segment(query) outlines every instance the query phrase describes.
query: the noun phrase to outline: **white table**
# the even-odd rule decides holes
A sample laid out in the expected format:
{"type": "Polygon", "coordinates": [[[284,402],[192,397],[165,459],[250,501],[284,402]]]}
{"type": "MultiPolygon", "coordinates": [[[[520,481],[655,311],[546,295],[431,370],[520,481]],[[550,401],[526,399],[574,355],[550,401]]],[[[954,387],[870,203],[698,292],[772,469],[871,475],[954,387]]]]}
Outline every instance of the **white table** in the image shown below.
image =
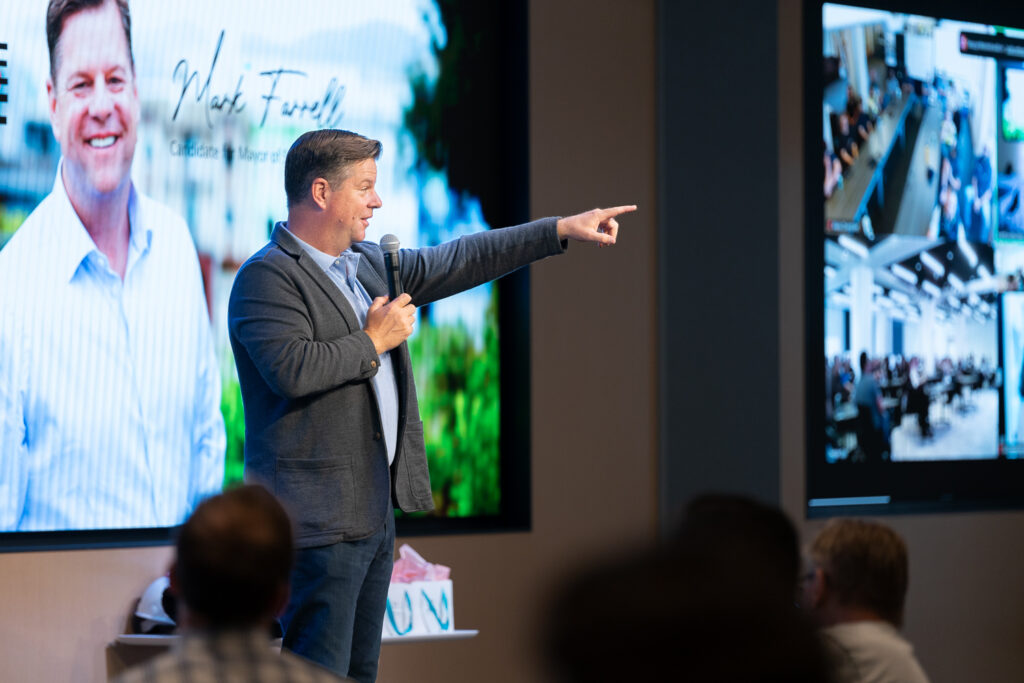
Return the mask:
{"type": "MultiPolygon", "coordinates": [[[[419,635],[399,636],[386,636],[382,638],[382,644],[403,643],[414,643],[468,639],[477,636],[479,631],[475,629],[457,629],[449,632],[419,635]]],[[[167,647],[177,642],[181,636],[176,634],[168,635],[122,634],[117,637],[116,642],[121,644],[134,646],[167,647]]],[[[280,638],[270,643],[276,647],[280,648],[280,638]]]]}

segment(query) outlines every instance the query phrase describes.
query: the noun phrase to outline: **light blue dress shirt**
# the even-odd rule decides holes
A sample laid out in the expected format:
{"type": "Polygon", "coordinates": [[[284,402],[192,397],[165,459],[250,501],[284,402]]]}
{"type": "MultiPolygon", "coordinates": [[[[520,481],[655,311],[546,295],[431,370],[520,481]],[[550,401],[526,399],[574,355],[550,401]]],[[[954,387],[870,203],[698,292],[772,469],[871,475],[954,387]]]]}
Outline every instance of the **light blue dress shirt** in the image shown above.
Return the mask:
{"type": "Polygon", "coordinates": [[[225,430],[220,410],[220,379],[195,247],[182,218],[132,189],[129,205],[129,251],[124,281],[111,268],[77,216],[64,189],[59,167],[53,191],[42,201],[0,252],[0,530],[45,530],[171,526],[182,522],[201,498],[221,490],[224,473],[225,430]]]}
{"type": "MultiPolygon", "coordinates": [[[[289,231],[289,232],[310,256],[324,271],[346,298],[354,310],[361,326],[365,327],[368,309],[373,301],[356,276],[361,255],[350,248],[338,256],[332,256],[315,248],[302,240],[289,231]]],[[[377,400],[387,447],[389,466],[393,461],[396,453],[399,408],[397,385],[390,351],[380,355],[378,371],[371,380],[377,400]]]]}

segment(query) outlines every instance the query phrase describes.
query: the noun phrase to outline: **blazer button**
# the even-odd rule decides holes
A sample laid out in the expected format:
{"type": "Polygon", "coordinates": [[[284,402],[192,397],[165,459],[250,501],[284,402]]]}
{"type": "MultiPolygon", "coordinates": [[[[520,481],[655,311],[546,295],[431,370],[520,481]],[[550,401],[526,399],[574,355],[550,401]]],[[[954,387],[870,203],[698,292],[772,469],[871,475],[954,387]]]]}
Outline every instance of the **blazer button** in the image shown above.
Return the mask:
{"type": "Polygon", "coordinates": [[[371,368],[376,368],[377,366],[377,362],[374,360],[370,362],[371,368]]]}
{"type": "Polygon", "coordinates": [[[381,436],[381,433],[379,432],[375,432],[374,436],[375,440],[380,440],[381,436]]]}

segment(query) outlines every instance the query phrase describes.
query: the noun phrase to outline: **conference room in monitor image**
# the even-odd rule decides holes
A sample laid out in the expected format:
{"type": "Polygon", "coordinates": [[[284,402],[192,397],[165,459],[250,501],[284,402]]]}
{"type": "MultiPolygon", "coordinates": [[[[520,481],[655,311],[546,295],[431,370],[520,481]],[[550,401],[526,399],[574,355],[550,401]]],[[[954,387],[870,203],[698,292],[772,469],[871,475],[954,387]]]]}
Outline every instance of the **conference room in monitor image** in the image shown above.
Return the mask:
{"type": "MultiPolygon", "coordinates": [[[[1,4],[0,159],[0,549],[165,540],[201,499],[243,479],[245,419],[227,328],[227,301],[236,273],[245,260],[267,243],[276,222],[287,219],[283,161],[294,139],[319,127],[351,130],[382,142],[376,189],[383,201],[367,232],[370,241],[393,233],[404,247],[424,247],[526,220],[525,2],[494,6],[429,0],[343,1],[313,0],[292,6],[266,1],[130,3],[130,43],[123,15],[103,24],[65,23],[53,65],[47,44],[46,0],[1,4]],[[110,262],[92,242],[80,214],[80,197],[131,187],[119,209],[128,215],[131,231],[125,263],[110,262]],[[100,58],[108,61],[101,84],[82,77],[100,58]]],[[[520,272],[505,282],[490,283],[419,309],[416,330],[408,342],[418,388],[436,512],[428,518],[398,520],[405,533],[528,526],[529,455],[527,275],[520,272]]]]}
{"type": "Polygon", "coordinates": [[[891,234],[991,243],[997,230],[994,220],[996,200],[994,173],[998,166],[997,131],[996,60],[962,50],[965,35],[979,28],[971,23],[829,4],[823,7],[823,46],[822,151],[826,177],[823,186],[826,231],[860,233],[867,236],[891,234]]]}
{"type": "Polygon", "coordinates": [[[808,432],[807,479],[808,514],[816,516],[854,512],[906,512],[1024,505],[1024,471],[1019,467],[1022,343],[1021,248],[1019,173],[1022,140],[1017,92],[1024,53],[1024,32],[1010,27],[1021,12],[1001,15],[992,8],[970,8],[947,2],[927,6],[897,1],[859,4],[824,3],[806,8],[805,49],[821,58],[805,65],[805,130],[808,309],[808,432]]]}
{"type": "Polygon", "coordinates": [[[1002,353],[1003,357],[1001,365],[1004,378],[1002,390],[1004,435],[1002,448],[1009,457],[1020,457],[1024,454],[1024,243],[1004,244],[997,254],[997,266],[1010,274],[1006,291],[1001,296],[1002,327],[1001,331],[1002,353]]]}
{"type": "Polygon", "coordinates": [[[998,156],[1001,162],[996,175],[997,183],[996,194],[999,236],[1014,240],[1024,240],[1024,174],[1024,77],[1024,61],[1008,61],[999,65],[997,81],[999,108],[1002,123],[997,144],[998,156]]]}
{"type": "Polygon", "coordinates": [[[999,343],[997,300],[1001,280],[993,275],[993,249],[985,244],[947,243],[892,235],[870,242],[848,234],[826,240],[825,346],[826,422],[828,460],[903,462],[995,458],[999,451],[999,343]]]}

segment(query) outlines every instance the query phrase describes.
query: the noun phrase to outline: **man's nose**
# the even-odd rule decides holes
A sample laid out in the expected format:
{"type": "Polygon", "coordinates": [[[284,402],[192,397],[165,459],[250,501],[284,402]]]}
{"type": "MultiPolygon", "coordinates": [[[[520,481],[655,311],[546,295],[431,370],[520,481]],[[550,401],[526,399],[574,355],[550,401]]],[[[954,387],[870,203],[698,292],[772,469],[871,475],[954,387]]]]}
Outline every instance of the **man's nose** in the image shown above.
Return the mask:
{"type": "Polygon", "coordinates": [[[112,113],[114,106],[114,95],[111,91],[107,82],[103,79],[98,79],[94,86],[89,102],[89,115],[95,118],[104,119],[112,113]]]}
{"type": "Polygon", "coordinates": [[[382,207],[382,201],[378,193],[374,189],[372,198],[370,203],[371,208],[377,209],[382,207]]]}

